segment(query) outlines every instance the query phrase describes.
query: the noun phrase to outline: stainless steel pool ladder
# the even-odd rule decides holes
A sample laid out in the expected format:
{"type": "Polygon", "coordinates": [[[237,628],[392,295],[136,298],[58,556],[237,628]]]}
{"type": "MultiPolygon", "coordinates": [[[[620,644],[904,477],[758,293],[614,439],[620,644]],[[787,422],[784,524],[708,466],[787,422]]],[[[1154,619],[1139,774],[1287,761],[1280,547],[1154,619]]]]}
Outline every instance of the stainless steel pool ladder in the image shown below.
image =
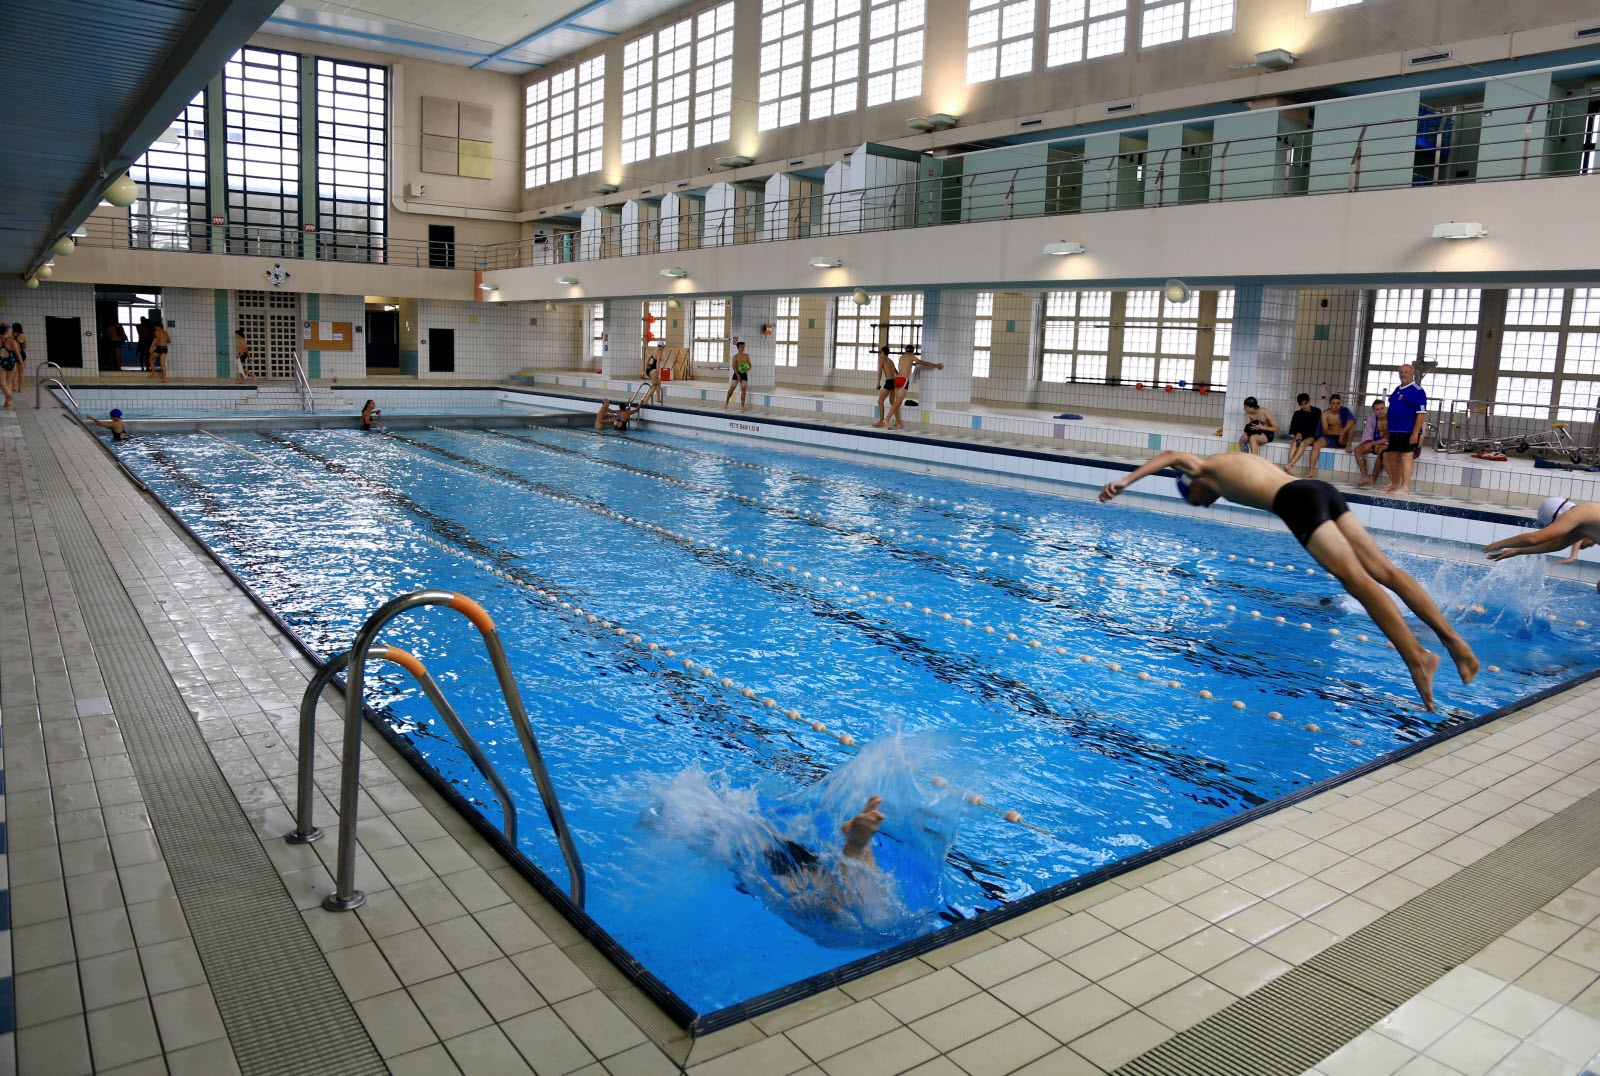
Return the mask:
{"type": "Polygon", "coordinates": [[[81,407],[68,386],[59,378],[36,378],[35,410],[39,409],[41,405],[41,395],[43,384],[53,384],[59,387],[71,405],[75,415],[81,419],[82,413],[81,407]]]}
{"type": "Polygon", "coordinates": [[[303,404],[308,413],[315,413],[314,395],[306,371],[301,362],[298,352],[291,352],[292,368],[295,381],[300,392],[303,404]]]}
{"type": "Polygon", "coordinates": [[[580,909],[585,901],[585,879],[580,858],[543,760],[493,620],[478,602],[452,591],[423,590],[401,596],[384,604],[363,623],[350,650],[328,661],[312,680],[302,700],[299,739],[298,799],[295,831],[285,838],[292,843],[309,843],[322,835],[313,822],[313,779],[316,707],[321,693],[341,669],[347,669],[339,805],[339,833],[335,891],[323,899],[323,908],[335,911],[353,910],[365,902],[365,896],[354,885],[360,764],[364,666],[369,657],[395,661],[413,674],[460,744],[501,800],[506,837],[516,841],[516,812],[512,796],[421,662],[404,650],[374,644],[379,630],[397,615],[419,606],[442,605],[465,615],[480,632],[569,873],[571,898],[580,909]]]}

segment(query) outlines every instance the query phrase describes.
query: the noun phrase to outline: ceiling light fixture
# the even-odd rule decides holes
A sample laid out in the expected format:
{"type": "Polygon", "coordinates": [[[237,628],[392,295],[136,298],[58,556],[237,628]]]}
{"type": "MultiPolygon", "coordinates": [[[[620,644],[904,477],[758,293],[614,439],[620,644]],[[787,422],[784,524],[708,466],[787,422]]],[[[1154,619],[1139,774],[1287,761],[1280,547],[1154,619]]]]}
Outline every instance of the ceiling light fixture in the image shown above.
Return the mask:
{"type": "Polygon", "coordinates": [[[957,125],[959,117],[945,113],[936,113],[926,116],[913,117],[907,120],[907,126],[914,130],[926,133],[948,129],[957,125]]]}
{"type": "Polygon", "coordinates": [[[1435,225],[1431,233],[1431,238],[1438,239],[1476,239],[1488,236],[1488,230],[1479,222],[1449,222],[1435,225]]]}
{"type": "Polygon", "coordinates": [[[810,259],[809,263],[812,267],[819,268],[837,268],[843,265],[842,259],[836,257],[822,256],[815,256],[810,259]]]}
{"type": "Polygon", "coordinates": [[[561,276],[556,278],[555,283],[570,286],[576,285],[580,283],[579,279],[573,276],[561,276]]]}
{"type": "Polygon", "coordinates": [[[744,155],[730,155],[715,158],[714,162],[719,168],[730,169],[748,166],[754,163],[754,158],[744,155]]]}
{"type": "Polygon", "coordinates": [[[1060,256],[1076,255],[1086,253],[1086,247],[1080,243],[1068,241],[1046,243],[1042,250],[1043,255],[1060,256]]]}
{"type": "Polygon", "coordinates": [[[689,276],[688,271],[682,267],[672,266],[660,270],[660,275],[672,278],[685,278],[689,276]]]}
{"type": "Polygon", "coordinates": [[[498,285],[490,282],[484,282],[479,285],[479,290],[486,292],[493,292],[498,291],[498,285]]]}
{"type": "Polygon", "coordinates": [[[1278,48],[1257,53],[1254,57],[1255,65],[1268,71],[1277,71],[1285,69],[1293,65],[1299,59],[1294,53],[1286,49],[1278,48]]]}
{"type": "Polygon", "coordinates": [[[601,183],[595,185],[590,188],[590,192],[597,195],[606,195],[615,193],[620,189],[618,184],[612,183],[601,183]]]}

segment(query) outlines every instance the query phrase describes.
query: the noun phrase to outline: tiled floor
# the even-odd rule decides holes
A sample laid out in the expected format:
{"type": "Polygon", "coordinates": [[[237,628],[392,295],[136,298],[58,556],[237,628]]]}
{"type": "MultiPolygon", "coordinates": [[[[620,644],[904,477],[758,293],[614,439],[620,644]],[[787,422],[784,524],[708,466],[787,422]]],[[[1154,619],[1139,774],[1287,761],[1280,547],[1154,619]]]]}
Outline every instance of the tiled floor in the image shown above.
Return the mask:
{"type": "MultiPolygon", "coordinates": [[[[0,542],[0,609],[8,626],[0,673],[13,929],[7,949],[17,972],[15,1064],[23,1072],[231,1072],[226,1005],[215,1004],[121,742],[127,714],[108,695],[32,472],[32,453],[47,448],[61,464],[208,745],[377,1049],[396,1073],[764,1074],[1065,1074],[1109,1071],[1212,1014],[1600,787],[1600,688],[1581,687],[1135,872],[926,955],[692,1042],[672,1026],[374,735],[363,767],[359,879],[371,900],[353,915],[322,911],[333,841],[290,847],[296,708],[308,674],[303,661],[226,577],[170,525],[72,424],[43,411],[24,439],[17,415],[0,415],[11,541],[0,542]]],[[[1321,1072],[1576,1072],[1600,1047],[1600,836],[1592,874],[1319,1066],[1321,1072]]],[[[334,715],[324,707],[316,777],[324,795],[333,789],[338,747],[334,715]]],[[[14,1062],[0,1046],[0,1071],[14,1062]]]]}

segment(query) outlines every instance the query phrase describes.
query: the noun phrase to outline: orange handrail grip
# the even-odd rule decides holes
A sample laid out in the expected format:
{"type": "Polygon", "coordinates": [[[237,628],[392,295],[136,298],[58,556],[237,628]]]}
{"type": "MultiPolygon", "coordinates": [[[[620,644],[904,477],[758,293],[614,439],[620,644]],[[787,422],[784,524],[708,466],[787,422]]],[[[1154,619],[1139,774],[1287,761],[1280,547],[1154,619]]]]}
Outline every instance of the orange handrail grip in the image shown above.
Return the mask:
{"type": "Polygon", "coordinates": [[[420,680],[426,675],[425,667],[419,659],[406,650],[390,645],[373,647],[370,656],[386,659],[399,665],[409,671],[412,675],[420,680]]]}
{"type": "Polygon", "coordinates": [[[482,633],[487,634],[495,630],[495,626],[491,616],[479,603],[461,594],[456,593],[449,604],[450,608],[463,613],[482,633]]]}

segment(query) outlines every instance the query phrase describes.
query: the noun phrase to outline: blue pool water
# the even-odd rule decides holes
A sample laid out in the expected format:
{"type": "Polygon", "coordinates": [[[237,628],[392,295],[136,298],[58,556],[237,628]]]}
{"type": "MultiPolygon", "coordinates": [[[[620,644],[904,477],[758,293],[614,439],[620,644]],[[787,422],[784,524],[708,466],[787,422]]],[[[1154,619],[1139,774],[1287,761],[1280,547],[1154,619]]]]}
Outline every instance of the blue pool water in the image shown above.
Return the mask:
{"type": "MultiPolygon", "coordinates": [[[[1433,732],[1444,720],[1484,713],[1594,668],[1592,641],[1571,621],[1592,615],[1592,590],[1544,579],[1536,557],[1493,566],[1396,555],[1446,608],[1492,672],[1463,688],[1446,660],[1437,679],[1441,715],[1420,712],[1405,668],[1368,619],[1286,534],[1007,490],[743,445],[543,428],[499,431],[421,430],[383,437],[334,430],[146,436],[115,446],[122,459],[321,655],[346,649],[361,621],[384,600],[425,586],[457,590],[480,600],[497,619],[588,874],[588,913],[700,1014],[755,997],[1049,887],[1348,769],[1433,732]],[[877,872],[841,859],[839,827],[874,794],[884,795],[877,872]]],[[[404,616],[382,634],[427,662],[518,796],[523,851],[563,887],[567,877],[475,634],[459,616],[434,609],[404,616]]],[[[500,808],[409,681],[374,665],[369,699],[494,821],[500,808]]]]}

